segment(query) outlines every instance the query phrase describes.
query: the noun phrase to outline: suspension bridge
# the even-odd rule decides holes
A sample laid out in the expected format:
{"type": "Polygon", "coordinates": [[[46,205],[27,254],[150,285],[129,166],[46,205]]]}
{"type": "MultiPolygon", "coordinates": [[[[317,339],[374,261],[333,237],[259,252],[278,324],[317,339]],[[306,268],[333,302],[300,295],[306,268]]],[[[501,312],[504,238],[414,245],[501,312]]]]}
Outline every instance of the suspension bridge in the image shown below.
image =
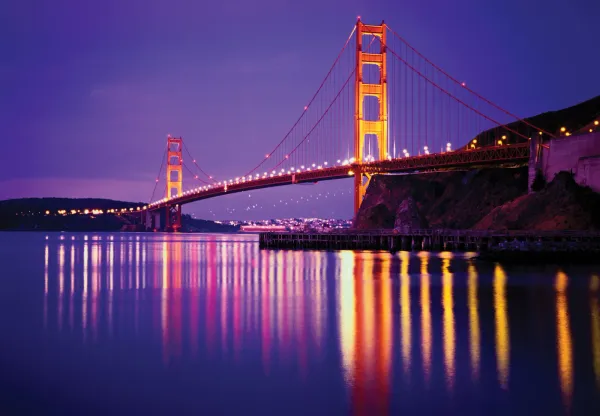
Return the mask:
{"type": "Polygon", "coordinates": [[[142,222],[146,228],[178,231],[181,227],[181,208],[184,204],[228,194],[285,185],[316,182],[354,177],[354,213],[358,210],[372,174],[419,172],[485,166],[517,165],[528,163],[533,142],[540,138],[553,138],[553,134],[539,128],[488,100],[429,60],[384,22],[378,25],[365,24],[359,18],[323,80],[291,127],[269,151],[249,169],[227,179],[215,178],[206,171],[191,154],[181,137],[168,137],[161,164],[150,202],[142,210],[142,222]],[[165,197],[154,199],[164,170],[165,174],[165,197]],[[185,190],[183,186],[184,169],[191,177],[191,185],[185,190]]]}

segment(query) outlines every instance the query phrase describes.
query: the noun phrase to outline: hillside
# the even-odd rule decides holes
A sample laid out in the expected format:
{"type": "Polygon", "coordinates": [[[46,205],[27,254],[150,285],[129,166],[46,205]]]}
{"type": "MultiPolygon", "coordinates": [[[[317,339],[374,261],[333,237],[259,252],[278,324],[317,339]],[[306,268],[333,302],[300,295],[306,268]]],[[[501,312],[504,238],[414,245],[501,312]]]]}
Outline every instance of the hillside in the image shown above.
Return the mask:
{"type": "Polygon", "coordinates": [[[600,195],[585,187],[579,186],[569,172],[560,172],[546,187],[538,192],[524,195],[496,208],[478,222],[473,229],[502,230],[600,230],[600,195]]]}
{"type": "MultiPolygon", "coordinates": [[[[592,123],[600,118],[600,95],[593,98],[572,106],[560,110],[547,112],[523,119],[527,122],[545,131],[557,136],[561,135],[560,127],[564,127],[572,134],[588,132],[589,128],[596,131],[600,128],[592,123]]],[[[509,130],[516,131],[526,137],[531,137],[538,134],[538,130],[533,129],[525,123],[521,121],[517,121],[508,124],[504,127],[499,127],[487,130],[476,136],[478,146],[486,146],[495,144],[505,134],[508,138],[508,142],[513,144],[526,141],[509,130]]]]}
{"type": "Polygon", "coordinates": [[[527,168],[523,168],[505,169],[498,168],[467,171],[457,171],[402,175],[376,175],[372,178],[354,224],[355,229],[381,229],[408,226],[412,228],[449,228],[460,229],[471,228],[496,207],[527,193],[527,168]]]}
{"type": "MultiPolygon", "coordinates": [[[[78,199],[64,198],[25,198],[0,201],[0,230],[34,230],[57,231],[118,231],[126,227],[133,229],[132,225],[136,223],[135,214],[126,213],[113,214],[105,212],[109,210],[117,210],[133,208],[144,205],[143,203],[87,198],[78,199]],[[85,213],[84,210],[103,210],[103,214],[85,213]],[[59,210],[63,210],[67,213],[63,215],[56,214],[59,210]],[[70,215],[71,210],[80,211],[78,214],[70,215]]],[[[182,222],[183,232],[237,232],[238,227],[216,223],[212,221],[195,219],[188,215],[182,215],[182,222]]]]}

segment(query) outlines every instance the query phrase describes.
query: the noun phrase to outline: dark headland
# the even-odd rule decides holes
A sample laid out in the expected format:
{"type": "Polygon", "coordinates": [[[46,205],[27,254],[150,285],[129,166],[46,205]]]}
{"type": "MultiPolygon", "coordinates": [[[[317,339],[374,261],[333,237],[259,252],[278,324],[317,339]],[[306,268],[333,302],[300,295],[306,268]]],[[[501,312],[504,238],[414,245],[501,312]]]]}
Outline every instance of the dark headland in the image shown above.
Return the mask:
{"type": "MultiPolygon", "coordinates": [[[[118,201],[107,199],[85,198],[23,198],[0,201],[0,230],[11,231],[135,231],[139,222],[139,214],[136,207],[142,207],[144,203],[136,202],[118,201]]],[[[190,215],[182,215],[182,232],[235,232],[239,230],[238,226],[217,223],[213,221],[192,218],[190,215]]]]}

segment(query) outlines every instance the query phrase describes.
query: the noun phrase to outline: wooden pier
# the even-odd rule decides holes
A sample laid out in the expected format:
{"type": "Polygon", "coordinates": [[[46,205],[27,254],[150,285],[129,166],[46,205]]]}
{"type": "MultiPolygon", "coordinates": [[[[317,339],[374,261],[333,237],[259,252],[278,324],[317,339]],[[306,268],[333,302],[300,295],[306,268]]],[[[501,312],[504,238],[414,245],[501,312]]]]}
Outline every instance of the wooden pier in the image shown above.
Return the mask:
{"type": "Polygon", "coordinates": [[[389,230],[367,231],[346,230],[324,233],[298,232],[266,232],[260,234],[259,243],[261,248],[274,249],[361,250],[384,250],[393,252],[402,250],[413,251],[470,251],[483,252],[487,251],[540,252],[573,252],[600,253],[600,232],[582,231],[494,231],[426,229],[399,231],[389,230]]]}

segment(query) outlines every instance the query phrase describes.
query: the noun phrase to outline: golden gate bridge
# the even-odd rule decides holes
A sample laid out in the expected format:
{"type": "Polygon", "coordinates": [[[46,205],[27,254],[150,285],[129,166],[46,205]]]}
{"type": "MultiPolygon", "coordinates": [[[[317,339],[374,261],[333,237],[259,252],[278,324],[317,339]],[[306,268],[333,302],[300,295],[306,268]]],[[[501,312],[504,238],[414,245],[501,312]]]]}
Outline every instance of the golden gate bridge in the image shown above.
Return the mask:
{"type": "Polygon", "coordinates": [[[181,227],[181,208],[184,204],[228,194],[291,184],[307,183],[354,177],[354,212],[358,210],[371,176],[377,174],[455,169],[495,165],[517,165],[527,163],[534,143],[541,137],[546,138],[554,136],[495,104],[473,90],[464,82],[453,77],[428,59],[385,23],[377,25],[364,24],[359,17],[347,39],[324,78],[287,133],[253,166],[239,175],[226,179],[218,179],[207,173],[192,156],[182,138],[168,136],[165,150],[150,202],[140,211],[145,228],[178,231],[181,227]],[[164,169],[166,174],[164,198],[154,199],[164,169]],[[183,170],[192,176],[191,187],[183,189],[183,170]]]}

